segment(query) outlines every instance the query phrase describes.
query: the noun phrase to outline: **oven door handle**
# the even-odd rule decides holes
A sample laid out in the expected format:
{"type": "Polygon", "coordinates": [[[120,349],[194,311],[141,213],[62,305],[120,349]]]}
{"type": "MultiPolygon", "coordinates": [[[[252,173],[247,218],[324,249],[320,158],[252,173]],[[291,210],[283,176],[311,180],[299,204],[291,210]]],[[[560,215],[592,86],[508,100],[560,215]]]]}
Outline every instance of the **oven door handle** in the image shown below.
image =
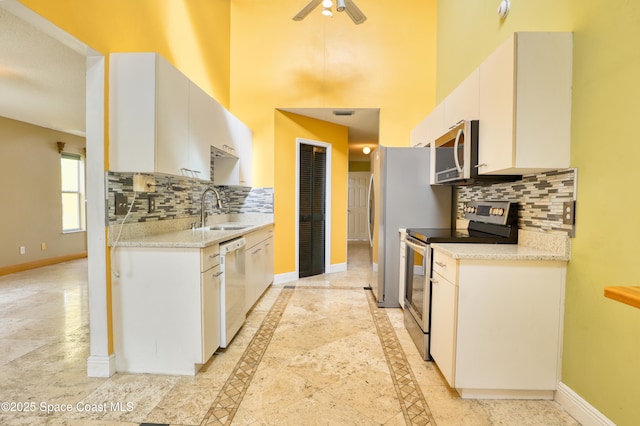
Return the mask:
{"type": "Polygon", "coordinates": [[[418,241],[408,236],[405,241],[406,244],[411,248],[422,255],[423,256],[425,256],[427,252],[427,246],[424,245],[419,243],[414,242],[414,241],[418,241]]]}

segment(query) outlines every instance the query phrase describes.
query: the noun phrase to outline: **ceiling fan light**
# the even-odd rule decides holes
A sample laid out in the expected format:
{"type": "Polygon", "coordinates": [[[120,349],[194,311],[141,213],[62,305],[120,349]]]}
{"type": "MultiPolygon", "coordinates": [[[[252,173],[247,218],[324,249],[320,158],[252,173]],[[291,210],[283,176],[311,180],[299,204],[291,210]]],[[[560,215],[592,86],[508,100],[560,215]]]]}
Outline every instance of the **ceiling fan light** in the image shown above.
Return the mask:
{"type": "Polygon", "coordinates": [[[322,12],[323,15],[326,16],[331,17],[332,15],[331,9],[328,8],[324,8],[322,12]]]}
{"type": "Polygon", "coordinates": [[[325,9],[328,9],[332,7],[333,5],[333,4],[332,0],[323,0],[322,5],[325,9]]]}
{"type": "Polygon", "coordinates": [[[341,12],[345,10],[345,0],[337,0],[337,5],[336,10],[339,12],[341,12]]]}

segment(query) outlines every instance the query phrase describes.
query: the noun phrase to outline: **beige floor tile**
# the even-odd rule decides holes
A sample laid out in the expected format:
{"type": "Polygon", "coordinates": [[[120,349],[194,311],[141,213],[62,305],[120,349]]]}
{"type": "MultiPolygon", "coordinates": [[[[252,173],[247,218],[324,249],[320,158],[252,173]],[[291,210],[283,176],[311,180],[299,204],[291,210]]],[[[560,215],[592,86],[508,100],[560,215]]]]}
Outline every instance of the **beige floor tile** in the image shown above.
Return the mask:
{"type": "Polygon", "coordinates": [[[382,338],[368,301],[369,293],[363,289],[371,283],[371,275],[368,243],[349,245],[349,261],[347,271],[302,279],[292,283],[294,291],[273,285],[261,298],[249,313],[246,323],[227,349],[218,351],[196,376],[189,377],[139,374],[118,374],[108,379],[86,377],[86,361],[89,354],[86,276],[86,261],[81,260],[0,277],[0,314],[3,324],[0,334],[0,394],[3,400],[85,406],[122,403],[121,408],[89,413],[76,409],[69,412],[0,412],[0,425],[136,425],[143,422],[195,425],[210,417],[209,411],[216,401],[234,404],[232,425],[404,425],[412,413],[402,411],[414,396],[401,390],[412,379],[423,396],[436,425],[574,425],[578,424],[554,401],[488,401],[462,400],[445,382],[435,365],[422,359],[404,328],[402,309],[384,309],[382,319],[386,318],[390,341],[382,338]],[[406,372],[397,383],[392,377],[392,369],[406,372]],[[398,346],[386,348],[394,367],[388,363],[382,341],[398,346]],[[234,389],[239,391],[229,402],[222,397],[234,389]]]}

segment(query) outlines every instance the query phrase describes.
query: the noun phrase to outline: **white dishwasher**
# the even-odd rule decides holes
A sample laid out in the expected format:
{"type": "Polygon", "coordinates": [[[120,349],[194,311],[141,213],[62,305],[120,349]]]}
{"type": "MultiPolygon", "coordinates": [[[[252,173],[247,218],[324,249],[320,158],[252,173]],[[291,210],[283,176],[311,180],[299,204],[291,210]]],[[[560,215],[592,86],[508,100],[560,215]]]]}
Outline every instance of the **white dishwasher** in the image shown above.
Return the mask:
{"type": "Polygon", "coordinates": [[[245,322],[246,316],[245,302],[246,294],[245,238],[238,238],[220,244],[220,269],[222,273],[220,285],[221,339],[220,346],[225,349],[235,335],[245,322]]]}

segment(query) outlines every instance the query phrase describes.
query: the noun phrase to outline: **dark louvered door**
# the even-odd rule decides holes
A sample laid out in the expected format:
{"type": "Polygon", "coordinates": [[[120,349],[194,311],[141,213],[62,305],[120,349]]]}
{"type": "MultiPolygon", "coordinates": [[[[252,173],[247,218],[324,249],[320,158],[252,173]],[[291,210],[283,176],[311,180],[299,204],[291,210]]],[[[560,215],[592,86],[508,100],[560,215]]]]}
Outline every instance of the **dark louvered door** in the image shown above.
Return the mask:
{"type": "Polygon", "coordinates": [[[299,213],[299,277],[305,277],[324,273],[325,257],[325,225],[326,165],[326,148],[301,144],[300,149],[299,213]]]}

